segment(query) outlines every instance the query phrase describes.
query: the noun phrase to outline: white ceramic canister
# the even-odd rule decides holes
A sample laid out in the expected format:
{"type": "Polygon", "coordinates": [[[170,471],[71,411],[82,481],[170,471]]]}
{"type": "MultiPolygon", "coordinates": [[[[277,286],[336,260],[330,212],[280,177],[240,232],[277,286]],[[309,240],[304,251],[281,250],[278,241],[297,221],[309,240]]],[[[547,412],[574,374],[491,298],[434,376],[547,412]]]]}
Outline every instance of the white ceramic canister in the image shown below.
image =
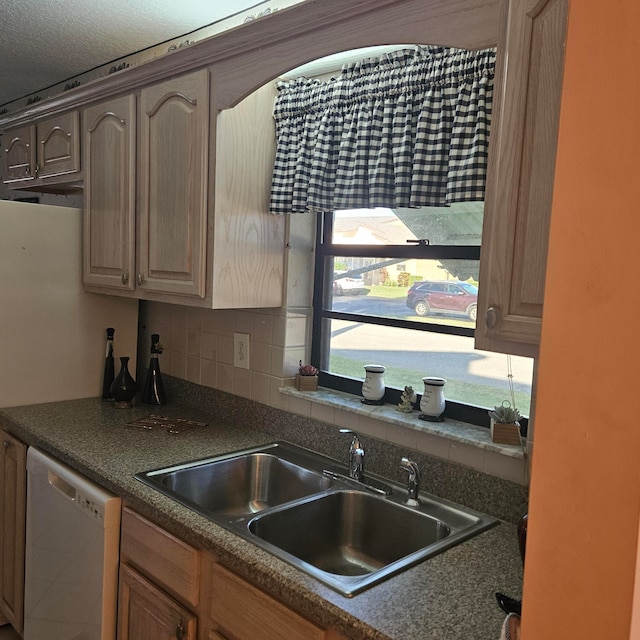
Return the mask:
{"type": "Polygon", "coordinates": [[[445,379],[438,377],[423,377],[424,391],[420,403],[420,408],[422,413],[428,416],[437,418],[444,412],[445,408],[444,385],[447,383],[445,379]]]}
{"type": "Polygon", "coordinates": [[[366,401],[367,400],[377,402],[383,398],[385,391],[385,384],[383,378],[385,367],[381,365],[369,364],[364,366],[366,374],[362,387],[362,394],[366,401]]]}

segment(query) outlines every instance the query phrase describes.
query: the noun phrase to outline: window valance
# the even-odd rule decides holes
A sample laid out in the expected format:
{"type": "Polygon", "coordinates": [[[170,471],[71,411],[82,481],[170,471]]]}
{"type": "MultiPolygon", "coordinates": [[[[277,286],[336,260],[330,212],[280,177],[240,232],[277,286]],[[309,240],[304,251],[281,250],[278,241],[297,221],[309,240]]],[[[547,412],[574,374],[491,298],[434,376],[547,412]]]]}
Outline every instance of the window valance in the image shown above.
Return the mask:
{"type": "Polygon", "coordinates": [[[483,200],[492,106],[495,50],[470,51],[422,45],[414,49],[404,49],[343,67],[340,74],[328,81],[304,78],[280,82],[274,110],[277,140],[270,209],[275,214],[328,211],[355,208],[445,206],[452,202],[483,200]]]}

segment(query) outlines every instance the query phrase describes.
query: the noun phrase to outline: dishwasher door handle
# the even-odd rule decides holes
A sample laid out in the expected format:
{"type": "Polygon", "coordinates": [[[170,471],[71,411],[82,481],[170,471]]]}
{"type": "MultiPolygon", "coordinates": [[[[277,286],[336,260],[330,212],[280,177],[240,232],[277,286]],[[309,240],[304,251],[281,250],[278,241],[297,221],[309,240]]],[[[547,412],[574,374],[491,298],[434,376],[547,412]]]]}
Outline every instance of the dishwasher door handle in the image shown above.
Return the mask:
{"type": "Polygon", "coordinates": [[[62,478],[50,470],[48,470],[48,481],[50,485],[62,493],[67,498],[72,501],[76,499],[76,489],[62,478]]]}

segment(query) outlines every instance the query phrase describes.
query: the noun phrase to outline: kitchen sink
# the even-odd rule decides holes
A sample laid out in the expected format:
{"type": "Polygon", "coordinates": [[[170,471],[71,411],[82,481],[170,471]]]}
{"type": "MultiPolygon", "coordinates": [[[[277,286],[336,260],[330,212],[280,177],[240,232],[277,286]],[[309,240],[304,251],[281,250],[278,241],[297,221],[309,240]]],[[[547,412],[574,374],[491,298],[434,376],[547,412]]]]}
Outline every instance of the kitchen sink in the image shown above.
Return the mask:
{"type": "Polygon", "coordinates": [[[225,519],[234,519],[326,490],[332,482],[320,472],[315,472],[283,458],[280,448],[274,447],[272,452],[268,449],[219,458],[207,459],[137,475],[137,477],[184,504],[205,515],[225,519]]]}
{"type": "Polygon", "coordinates": [[[334,460],[285,442],[277,442],[268,445],[136,474],[137,479],[303,571],[346,596],[351,596],[481,532],[498,522],[494,518],[421,492],[419,504],[411,506],[404,503],[408,493],[405,487],[371,476],[363,484],[346,477],[344,467],[334,460]]]}
{"type": "Polygon", "coordinates": [[[450,534],[450,527],[443,522],[413,509],[404,508],[382,498],[358,491],[339,491],[255,518],[249,523],[249,530],[264,541],[303,561],[322,571],[343,576],[358,576],[372,573],[441,540],[450,534]]]}

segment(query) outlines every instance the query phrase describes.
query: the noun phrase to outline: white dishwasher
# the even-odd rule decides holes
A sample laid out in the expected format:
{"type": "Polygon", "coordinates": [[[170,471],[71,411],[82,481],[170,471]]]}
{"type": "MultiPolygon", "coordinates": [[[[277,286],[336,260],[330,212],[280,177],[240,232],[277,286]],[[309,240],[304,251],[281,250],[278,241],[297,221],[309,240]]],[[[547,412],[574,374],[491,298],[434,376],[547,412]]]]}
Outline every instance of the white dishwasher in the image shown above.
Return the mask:
{"type": "Polygon", "coordinates": [[[115,640],[120,520],[121,500],[55,459],[30,446],[27,453],[27,495],[24,640],[115,640]]]}

